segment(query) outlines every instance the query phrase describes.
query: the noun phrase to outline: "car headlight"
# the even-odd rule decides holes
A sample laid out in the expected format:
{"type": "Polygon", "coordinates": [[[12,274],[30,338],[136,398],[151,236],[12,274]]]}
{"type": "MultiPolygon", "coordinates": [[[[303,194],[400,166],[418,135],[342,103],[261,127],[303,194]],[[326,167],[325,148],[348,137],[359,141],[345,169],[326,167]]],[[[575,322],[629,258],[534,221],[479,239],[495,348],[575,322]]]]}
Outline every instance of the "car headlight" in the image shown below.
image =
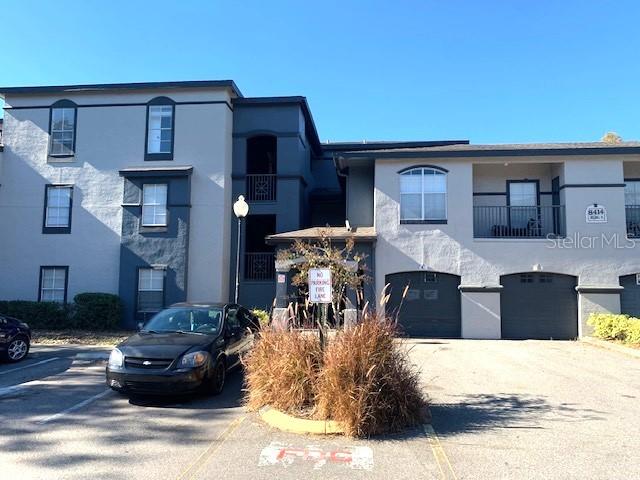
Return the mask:
{"type": "Polygon", "coordinates": [[[122,353],[118,348],[114,348],[111,352],[109,358],[108,364],[109,368],[121,368],[123,365],[124,361],[124,357],[122,353]]]}
{"type": "Polygon", "coordinates": [[[180,367],[184,368],[187,367],[198,367],[203,365],[207,362],[209,358],[209,353],[202,351],[195,352],[189,353],[183,356],[180,362],[180,367]]]}

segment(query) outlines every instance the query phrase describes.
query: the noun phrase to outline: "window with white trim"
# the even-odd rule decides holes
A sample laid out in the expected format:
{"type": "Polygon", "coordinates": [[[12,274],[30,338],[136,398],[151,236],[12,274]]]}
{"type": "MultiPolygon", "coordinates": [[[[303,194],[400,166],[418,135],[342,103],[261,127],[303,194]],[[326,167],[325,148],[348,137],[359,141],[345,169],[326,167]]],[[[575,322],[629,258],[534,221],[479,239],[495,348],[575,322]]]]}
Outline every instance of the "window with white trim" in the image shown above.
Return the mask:
{"type": "Polygon", "coordinates": [[[68,229],[71,224],[71,214],[72,186],[64,185],[46,185],[45,216],[44,225],[45,229],[68,229]]]}
{"type": "Polygon", "coordinates": [[[447,187],[446,174],[442,171],[433,168],[423,167],[419,167],[403,172],[400,176],[400,221],[447,221],[447,187]]]}
{"type": "Polygon", "coordinates": [[[150,227],[167,226],[167,184],[143,184],[143,191],[142,214],[142,226],[150,227]]]}
{"type": "Polygon", "coordinates": [[[43,301],[65,303],[67,295],[67,279],[68,267],[59,267],[41,267],[40,276],[40,282],[39,301],[43,301]]]}
{"type": "Polygon", "coordinates": [[[624,188],[625,196],[625,205],[630,206],[636,206],[640,205],[640,181],[634,180],[635,181],[626,180],[625,183],[625,190],[624,188]]]}
{"type": "Polygon", "coordinates": [[[50,149],[49,154],[53,156],[70,156],[74,155],[75,147],[75,133],[76,115],[77,109],[74,107],[52,107],[51,111],[50,132],[50,149]]]}
{"type": "Polygon", "coordinates": [[[138,275],[138,312],[156,312],[161,310],[164,306],[164,281],[165,271],[162,269],[146,268],[140,268],[138,275]]]}
{"type": "Polygon", "coordinates": [[[172,153],[173,133],[173,113],[174,109],[173,105],[148,105],[148,121],[147,144],[147,154],[168,154],[172,153]]]}

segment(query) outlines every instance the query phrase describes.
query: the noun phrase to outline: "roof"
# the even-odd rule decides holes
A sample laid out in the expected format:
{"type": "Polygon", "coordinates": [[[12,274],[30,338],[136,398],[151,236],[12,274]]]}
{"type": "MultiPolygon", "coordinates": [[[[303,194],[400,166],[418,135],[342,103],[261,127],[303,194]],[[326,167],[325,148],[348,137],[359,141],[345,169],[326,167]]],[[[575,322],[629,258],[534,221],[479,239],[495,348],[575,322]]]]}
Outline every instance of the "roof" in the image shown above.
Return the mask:
{"type": "Polygon", "coordinates": [[[268,244],[281,243],[288,243],[297,240],[316,240],[325,236],[332,240],[345,240],[351,238],[357,241],[374,241],[377,237],[374,227],[353,227],[350,231],[345,227],[311,227],[311,228],[281,233],[265,237],[268,244]]]}
{"type": "Polygon", "coordinates": [[[233,80],[202,80],[200,81],[177,81],[155,82],[123,83],[71,85],[43,86],[0,87],[0,96],[8,94],[33,94],[66,93],[100,92],[107,91],[157,89],[206,88],[228,88],[232,90],[235,95],[242,98],[242,94],[233,80]]]}
{"type": "Polygon", "coordinates": [[[512,156],[561,155],[593,155],[616,154],[640,154],[640,142],[632,141],[614,144],[601,142],[575,142],[553,143],[503,144],[484,144],[477,145],[460,143],[437,146],[388,149],[371,149],[364,151],[351,151],[343,152],[339,155],[344,158],[355,157],[375,158],[436,157],[473,157],[496,156],[512,156]]]}
{"type": "Polygon", "coordinates": [[[276,96],[272,97],[246,97],[236,98],[231,101],[235,105],[254,105],[297,104],[301,107],[305,119],[306,129],[306,133],[316,153],[319,154],[322,148],[316,126],[307,101],[306,97],[302,96],[276,96]]]}
{"type": "Polygon", "coordinates": [[[470,140],[437,140],[433,141],[374,141],[352,142],[326,142],[322,144],[323,150],[332,152],[347,151],[369,151],[407,149],[423,148],[461,144],[468,144],[470,140]]]}

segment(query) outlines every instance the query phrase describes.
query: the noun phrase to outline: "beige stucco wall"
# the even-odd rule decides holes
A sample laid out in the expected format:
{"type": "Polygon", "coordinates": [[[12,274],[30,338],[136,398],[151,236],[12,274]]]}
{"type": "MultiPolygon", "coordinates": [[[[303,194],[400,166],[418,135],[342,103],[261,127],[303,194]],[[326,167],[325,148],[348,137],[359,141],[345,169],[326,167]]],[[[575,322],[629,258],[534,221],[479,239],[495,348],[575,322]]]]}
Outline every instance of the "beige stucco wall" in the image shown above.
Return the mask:
{"type": "MultiPolygon", "coordinates": [[[[604,286],[619,286],[619,276],[640,271],[640,244],[631,249],[632,243],[625,242],[626,230],[623,187],[588,187],[563,189],[563,202],[566,206],[567,224],[567,239],[559,243],[544,239],[473,239],[473,218],[474,164],[495,164],[487,169],[499,172],[504,164],[537,163],[542,165],[512,168],[521,172],[562,172],[561,184],[623,184],[623,161],[638,162],[640,157],[607,156],[571,157],[548,157],[535,158],[465,159],[446,159],[376,160],[375,175],[375,225],[377,233],[375,286],[378,292],[385,286],[385,274],[424,269],[460,275],[462,285],[483,286],[500,285],[500,275],[532,271],[534,265],[540,265],[543,271],[577,276],[579,285],[604,286]],[[405,168],[425,164],[434,165],[447,169],[448,203],[448,223],[444,225],[401,225],[399,217],[399,171],[405,168]],[[608,224],[586,224],[585,209],[594,203],[605,205],[608,211],[608,224]],[[617,235],[618,244],[606,244],[601,234],[608,240],[617,235]],[[557,164],[553,168],[543,164],[557,164]]],[[[476,178],[474,183],[497,189],[497,184],[491,184],[486,177],[476,178]]]]}
{"type": "Polygon", "coordinates": [[[156,96],[167,96],[178,102],[193,101],[230,101],[229,92],[223,88],[207,90],[154,90],[103,94],[69,93],[58,95],[10,96],[6,98],[4,137],[5,143],[3,180],[0,189],[0,217],[3,225],[11,225],[0,238],[0,275],[13,278],[12,282],[0,282],[0,299],[37,299],[40,265],[69,265],[69,298],[82,291],[118,292],[119,259],[122,212],[123,180],[117,172],[124,167],[193,165],[191,222],[190,243],[189,287],[201,298],[226,301],[228,292],[228,274],[230,207],[230,178],[232,114],[226,104],[176,105],[174,161],[144,162],[146,106],[105,106],[77,108],[76,155],[68,162],[48,162],[49,108],[12,109],[11,107],[47,106],[61,99],[70,99],[79,105],[125,103],[145,103],[156,96]],[[74,185],[71,234],[43,235],[42,229],[45,186],[49,183],[69,183],[74,185]]]}

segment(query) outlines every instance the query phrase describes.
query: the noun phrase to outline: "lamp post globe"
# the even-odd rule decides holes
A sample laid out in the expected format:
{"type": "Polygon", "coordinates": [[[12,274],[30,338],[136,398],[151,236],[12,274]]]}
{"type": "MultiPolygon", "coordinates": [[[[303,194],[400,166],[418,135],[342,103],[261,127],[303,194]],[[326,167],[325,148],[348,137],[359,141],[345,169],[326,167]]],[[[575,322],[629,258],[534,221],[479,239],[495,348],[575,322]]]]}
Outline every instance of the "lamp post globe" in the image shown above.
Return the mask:
{"type": "Polygon", "coordinates": [[[237,305],[239,296],[239,283],[240,261],[241,235],[241,220],[248,215],[249,209],[249,205],[245,202],[244,196],[240,195],[237,200],[233,205],[233,209],[234,213],[237,218],[237,238],[236,261],[235,290],[234,301],[237,305]]]}

